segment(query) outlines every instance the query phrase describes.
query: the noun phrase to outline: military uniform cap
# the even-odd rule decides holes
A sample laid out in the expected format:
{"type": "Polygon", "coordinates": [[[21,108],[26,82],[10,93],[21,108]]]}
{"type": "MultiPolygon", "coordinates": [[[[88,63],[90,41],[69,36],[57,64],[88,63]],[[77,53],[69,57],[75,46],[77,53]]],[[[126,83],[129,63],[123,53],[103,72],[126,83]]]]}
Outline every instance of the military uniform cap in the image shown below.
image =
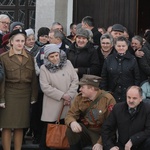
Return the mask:
{"type": "Polygon", "coordinates": [[[100,81],[103,79],[101,77],[94,75],[88,75],[84,74],[82,78],[81,78],[79,83],[77,84],[82,85],[90,85],[95,87],[99,87],[100,81]]]}
{"type": "Polygon", "coordinates": [[[15,35],[20,34],[24,34],[26,37],[26,33],[25,30],[21,29],[18,29],[14,30],[10,33],[9,38],[10,38],[15,35]]]}

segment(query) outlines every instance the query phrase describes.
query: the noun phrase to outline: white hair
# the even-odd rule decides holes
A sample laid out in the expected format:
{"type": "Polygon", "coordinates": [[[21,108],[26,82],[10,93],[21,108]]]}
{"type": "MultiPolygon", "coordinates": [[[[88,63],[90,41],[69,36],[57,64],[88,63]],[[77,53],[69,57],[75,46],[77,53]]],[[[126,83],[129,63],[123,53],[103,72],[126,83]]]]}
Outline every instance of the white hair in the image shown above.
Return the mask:
{"type": "Polygon", "coordinates": [[[3,19],[9,18],[10,19],[8,15],[4,14],[1,14],[0,16],[0,20],[3,19]]]}

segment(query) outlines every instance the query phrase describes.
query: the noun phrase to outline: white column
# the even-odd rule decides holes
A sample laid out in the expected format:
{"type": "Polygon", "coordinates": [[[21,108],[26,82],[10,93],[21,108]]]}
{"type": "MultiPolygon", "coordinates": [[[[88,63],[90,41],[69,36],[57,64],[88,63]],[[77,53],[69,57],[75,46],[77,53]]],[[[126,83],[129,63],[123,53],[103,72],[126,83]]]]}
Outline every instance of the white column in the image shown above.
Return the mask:
{"type": "Polygon", "coordinates": [[[73,0],[36,0],[36,12],[35,29],[36,33],[37,31],[40,27],[51,27],[52,23],[56,21],[61,23],[63,26],[66,33],[69,34],[69,27],[70,23],[72,23],[73,5],[73,0]]]}

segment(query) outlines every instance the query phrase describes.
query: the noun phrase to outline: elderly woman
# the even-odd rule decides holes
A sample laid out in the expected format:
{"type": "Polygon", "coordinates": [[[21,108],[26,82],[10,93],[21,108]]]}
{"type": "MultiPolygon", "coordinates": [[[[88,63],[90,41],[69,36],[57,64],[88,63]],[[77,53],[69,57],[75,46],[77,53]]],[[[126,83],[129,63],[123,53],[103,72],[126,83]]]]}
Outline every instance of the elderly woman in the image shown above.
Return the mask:
{"type": "Polygon", "coordinates": [[[97,53],[97,50],[94,48],[93,43],[92,44],[89,40],[89,32],[85,29],[80,28],[80,29],[77,30],[75,42],[71,45],[67,52],[67,58],[70,60],[74,67],[80,79],[81,77],[82,79],[83,74],[87,74],[96,75],[100,76],[100,64],[97,53]]]}
{"type": "Polygon", "coordinates": [[[113,38],[110,34],[106,33],[102,35],[100,39],[100,46],[97,50],[100,63],[101,68],[100,72],[102,69],[102,67],[105,59],[108,55],[112,54],[113,50],[113,47],[114,43],[113,38]]]}
{"type": "Polygon", "coordinates": [[[60,50],[56,44],[49,44],[44,47],[44,52],[45,56],[44,63],[41,67],[40,70],[40,82],[41,88],[44,94],[43,102],[43,106],[41,120],[45,123],[45,127],[44,127],[42,140],[40,146],[43,150],[45,146],[46,147],[45,143],[46,133],[47,123],[49,122],[54,123],[57,119],[61,109],[63,105],[65,105],[61,118],[60,117],[62,123],[64,123],[64,119],[68,111],[69,107],[69,106],[77,93],[78,84],[78,77],[70,61],[66,59],[66,55],[64,51],[60,50]]]}
{"type": "Polygon", "coordinates": [[[12,31],[12,32],[9,37],[10,41],[11,49],[0,56],[1,62],[4,69],[4,79],[0,85],[0,119],[0,128],[3,128],[2,133],[2,145],[4,150],[10,150],[11,146],[11,142],[12,130],[13,128],[14,138],[14,149],[17,150],[21,150],[23,134],[23,128],[25,128],[29,127],[30,121],[29,111],[30,107],[30,103],[34,103],[36,101],[37,97],[37,80],[34,67],[34,61],[30,54],[26,53],[24,47],[26,35],[25,31],[20,29],[19,29],[12,31]]]}
{"type": "Polygon", "coordinates": [[[138,65],[136,59],[128,50],[128,40],[124,37],[118,37],[115,42],[115,48],[114,52],[105,59],[103,67],[101,76],[103,79],[102,83],[101,84],[101,88],[111,92],[115,98],[116,102],[118,102],[125,101],[126,97],[126,91],[129,86],[135,85],[139,85],[140,81],[140,77],[138,65]]]}

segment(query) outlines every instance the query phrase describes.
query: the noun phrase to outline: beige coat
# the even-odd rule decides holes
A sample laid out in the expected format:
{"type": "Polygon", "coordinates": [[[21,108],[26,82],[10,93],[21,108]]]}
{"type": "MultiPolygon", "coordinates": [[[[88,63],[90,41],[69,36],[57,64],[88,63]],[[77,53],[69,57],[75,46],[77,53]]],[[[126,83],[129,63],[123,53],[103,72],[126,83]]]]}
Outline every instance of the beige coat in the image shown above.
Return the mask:
{"type": "MultiPolygon", "coordinates": [[[[61,98],[65,93],[69,94],[73,100],[77,93],[78,84],[77,86],[78,81],[78,77],[70,61],[68,60],[67,59],[67,64],[61,69],[54,73],[52,73],[44,66],[46,65],[42,65],[40,69],[40,82],[41,88],[44,94],[43,100],[43,104],[41,120],[47,122],[51,122],[56,121],[60,111],[63,104],[63,100],[61,98]]],[[[60,119],[65,118],[67,111],[68,113],[69,106],[65,106],[64,110],[60,119]]]]}

